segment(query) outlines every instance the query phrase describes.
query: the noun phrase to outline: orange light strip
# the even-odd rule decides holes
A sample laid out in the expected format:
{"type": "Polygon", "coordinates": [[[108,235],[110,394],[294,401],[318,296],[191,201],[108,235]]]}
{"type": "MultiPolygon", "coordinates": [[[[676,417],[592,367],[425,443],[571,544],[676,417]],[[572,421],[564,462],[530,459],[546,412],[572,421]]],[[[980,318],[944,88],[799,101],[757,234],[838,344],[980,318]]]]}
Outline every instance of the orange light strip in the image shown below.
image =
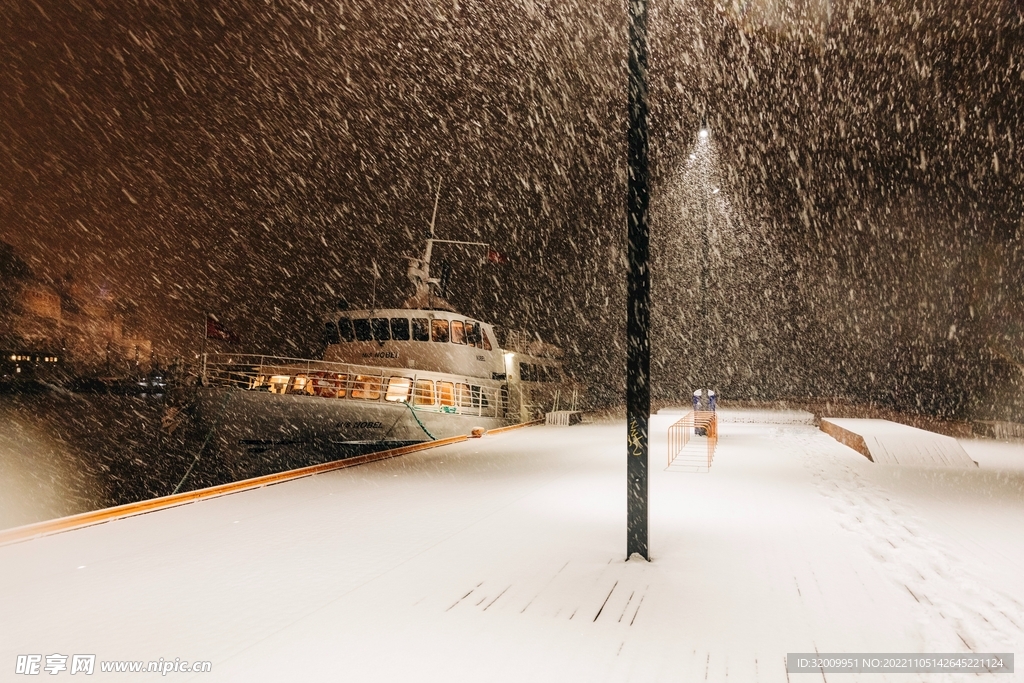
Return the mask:
{"type": "MultiPolygon", "coordinates": [[[[465,434],[452,437],[421,443],[360,456],[196,490],[78,514],[0,531],[0,546],[67,531],[178,506],[206,499],[254,489],[341,469],[400,456],[415,452],[466,441],[470,437],[465,434]]],[[[527,422],[488,430],[486,434],[498,433],[533,425],[542,424],[543,420],[527,422]]]]}
{"type": "Polygon", "coordinates": [[[539,419],[533,421],[491,429],[486,431],[485,435],[491,434],[495,434],[513,430],[525,427],[543,424],[545,423],[545,419],[539,419]]]}
{"type": "Polygon", "coordinates": [[[454,437],[416,444],[355,457],[206,488],[79,514],[17,527],[0,532],[0,546],[93,525],[190,503],[206,499],[263,487],[327,472],[395,457],[432,448],[461,442],[469,439],[465,434],[454,437]]]}

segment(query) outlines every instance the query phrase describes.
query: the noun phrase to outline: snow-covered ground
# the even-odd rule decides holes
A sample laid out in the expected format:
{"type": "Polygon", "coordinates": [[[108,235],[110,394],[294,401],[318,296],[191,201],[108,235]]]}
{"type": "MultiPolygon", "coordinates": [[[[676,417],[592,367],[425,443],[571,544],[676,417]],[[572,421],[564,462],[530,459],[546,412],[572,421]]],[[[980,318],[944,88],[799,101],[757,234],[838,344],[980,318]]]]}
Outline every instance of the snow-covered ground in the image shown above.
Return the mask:
{"type": "MultiPolygon", "coordinates": [[[[878,466],[809,425],[722,422],[714,465],[706,475],[665,471],[665,430],[679,415],[653,417],[651,496],[652,563],[625,562],[625,427],[621,424],[529,428],[0,548],[0,671],[13,671],[16,654],[95,653],[98,660],[210,660],[212,674],[168,673],[170,679],[261,681],[786,681],[786,652],[1024,652],[1024,445],[965,442],[978,470],[932,470],[878,466]]],[[[964,680],[963,675],[834,675],[839,680],[964,680]]],[[[107,674],[108,680],[156,680],[158,675],[107,674]]],[[[787,680],[818,680],[818,675],[792,674],[787,680]]],[[[1023,680],[1019,674],[996,676],[998,681],[1023,680]]]]}

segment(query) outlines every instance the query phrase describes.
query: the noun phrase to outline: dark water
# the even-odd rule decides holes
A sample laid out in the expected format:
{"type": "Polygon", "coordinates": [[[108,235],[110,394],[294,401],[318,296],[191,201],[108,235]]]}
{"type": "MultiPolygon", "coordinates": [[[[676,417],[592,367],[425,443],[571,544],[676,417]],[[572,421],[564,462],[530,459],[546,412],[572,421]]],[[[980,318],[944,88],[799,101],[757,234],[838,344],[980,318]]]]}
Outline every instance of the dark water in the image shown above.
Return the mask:
{"type": "MultiPolygon", "coordinates": [[[[244,479],[355,455],[355,451],[325,450],[299,446],[231,454],[219,448],[216,436],[196,420],[190,391],[185,389],[159,395],[122,396],[43,390],[0,394],[0,529],[97,509],[244,479]]],[[[377,450],[366,446],[358,452],[377,450]]]]}

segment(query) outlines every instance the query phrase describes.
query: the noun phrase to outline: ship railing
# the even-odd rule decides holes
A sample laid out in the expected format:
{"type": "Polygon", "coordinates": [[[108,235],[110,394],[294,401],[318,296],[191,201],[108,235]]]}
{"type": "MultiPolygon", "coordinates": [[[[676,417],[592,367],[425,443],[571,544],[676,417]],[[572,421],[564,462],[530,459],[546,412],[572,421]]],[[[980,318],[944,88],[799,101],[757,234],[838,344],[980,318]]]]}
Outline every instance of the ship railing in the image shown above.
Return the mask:
{"type": "Polygon", "coordinates": [[[210,385],[279,394],[297,395],[329,400],[355,400],[380,403],[403,403],[418,411],[505,418],[508,410],[508,395],[505,386],[482,385],[443,377],[436,373],[417,373],[403,368],[385,368],[327,361],[249,354],[208,354],[205,366],[205,382],[210,385]]]}

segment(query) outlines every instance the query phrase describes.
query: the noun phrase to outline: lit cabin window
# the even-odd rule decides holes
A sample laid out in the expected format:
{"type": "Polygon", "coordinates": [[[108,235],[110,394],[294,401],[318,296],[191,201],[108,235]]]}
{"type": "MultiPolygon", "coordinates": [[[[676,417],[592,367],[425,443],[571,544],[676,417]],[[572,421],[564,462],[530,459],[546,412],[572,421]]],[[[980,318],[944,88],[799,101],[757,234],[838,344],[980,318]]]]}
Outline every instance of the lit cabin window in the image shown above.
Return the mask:
{"type": "Polygon", "coordinates": [[[269,390],[271,393],[282,394],[286,391],[291,377],[287,375],[272,375],[269,380],[269,390]]]}
{"type": "Polygon", "coordinates": [[[449,321],[444,319],[436,319],[432,321],[432,338],[434,342],[442,342],[446,343],[450,340],[449,325],[449,321]]]}
{"type": "Polygon", "coordinates": [[[454,320],[451,323],[451,341],[452,343],[465,345],[467,343],[464,321],[454,320]]]}
{"type": "Polygon", "coordinates": [[[371,325],[374,339],[378,341],[387,341],[391,339],[390,326],[389,318],[372,318],[371,325]]]}
{"type": "Polygon", "coordinates": [[[338,322],[338,330],[341,339],[346,342],[350,342],[354,340],[354,333],[351,320],[346,317],[342,317],[338,322]]]}
{"type": "Polygon", "coordinates": [[[410,378],[402,377],[390,377],[385,397],[385,401],[396,402],[407,402],[409,397],[412,381],[410,378]]]}
{"type": "Polygon", "coordinates": [[[287,393],[292,394],[296,394],[313,395],[313,384],[305,374],[299,374],[294,377],[291,384],[288,389],[287,393]]]}
{"type": "Polygon", "coordinates": [[[370,321],[369,319],[353,319],[356,340],[361,341],[370,341],[373,337],[370,321]]]}
{"type": "Polygon", "coordinates": [[[378,376],[374,376],[356,375],[351,388],[351,395],[353,399],[375,400],[379,400],[381,392],[382,378],[378,376]]]}
{"type": "Polygon", "coordinates": [[[472,347],[476,347],[480,346],[479,328],[478,324],[470,321],[465,322],[466,337],[468,345],[472,347]]]}
{"type": "Polygon", "coordinates": [[[488,351],[492,350],[492,345],[490,341],[489,337],[485,329],[480,325],[480,335],[482,342],[483,349],[488,351]]]}
{"type": "Polygon", "coordinates": [[[416,381],[413,396],[413,405],[434,405],[434,383],[430,380],[421,379],[416,381]]]}
{"type": "Polygon", "coordinates": [[[391,318],[391,334],[393,339],[397,341],[408,341],[410,337],[409,319],[405,318],[391,318]]]}
{"type": "Polygon", "coordinates": [[[437,390],[439,401],[441,406],[455,406],[455,393],[454,384],[451,382],[438,381],[437,386],[437,390]]]}
{"type": "Polygon", "coordinates": [[[412,318],[412,334],[413,340],[426,342],[430,340],[430,330],[428,318],[412,318]]]}
{"type": "Polygon", "coordinates": [[[347,375],[335,373],[318,372],[312,381],[314,394],[324,398],[344,398],[346,394],[346,387],[347,375]]]}

